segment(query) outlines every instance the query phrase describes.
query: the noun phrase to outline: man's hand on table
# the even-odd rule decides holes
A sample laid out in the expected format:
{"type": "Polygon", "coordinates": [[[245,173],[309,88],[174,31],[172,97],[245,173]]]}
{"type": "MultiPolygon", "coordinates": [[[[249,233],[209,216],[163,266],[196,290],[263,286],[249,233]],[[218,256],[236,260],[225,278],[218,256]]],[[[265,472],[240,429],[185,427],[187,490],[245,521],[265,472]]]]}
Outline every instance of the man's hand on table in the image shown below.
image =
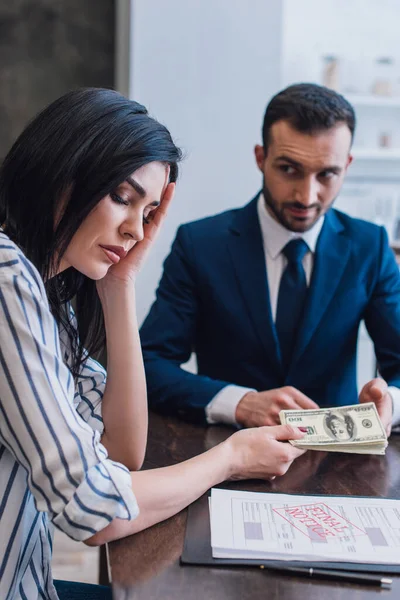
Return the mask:
{"type": "Polygon", "coordinates": [[[246,427],[272,426],[280,424],[279,413],[282,410],[293,410],[316,409],[320,408],[316,403],[294,387],[288,386],[261,392],[249,392],[245,394],[238,404],[236,410],[236,422],[246,427]]]}
{"type": "Polygon", "coordinates": [[[382,378],[375,378],[367,383],[363,388],[360,394],[359,399],[359,403],[374,402],[381,420],[386,432],[387,436],[389,436],[391,432],[393,409],[393,401],[388,389],[387,383],[382,378]]]}

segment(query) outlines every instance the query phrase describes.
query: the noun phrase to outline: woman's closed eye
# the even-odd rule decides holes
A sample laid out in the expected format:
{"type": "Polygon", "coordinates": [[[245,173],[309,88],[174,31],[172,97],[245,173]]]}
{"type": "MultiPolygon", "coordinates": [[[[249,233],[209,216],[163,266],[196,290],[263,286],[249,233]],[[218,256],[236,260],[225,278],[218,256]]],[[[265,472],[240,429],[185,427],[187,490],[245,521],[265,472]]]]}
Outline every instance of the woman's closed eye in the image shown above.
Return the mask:
{"type": "Polygon", "coordinates": [[[119,204],[122,204],[126,206],[129,206],[129,201],[121,197],[121,196],[114,192],[110,193],[110,198],[115,202],[119,204]]]}
{"type": "MultiPolygon", "coordinates": [[[[143,222],[147,224],[151,222],[153,216],[154,216],[155,212],[159,205],[159,203],[154,203],[146,207],[145,208],[143,214],[143,222]]],[[[131,204],[130,200],[124,198],[120,195],[115,192],[111,192],[109,197],[118,204],[121,204],[125,206],[130,206],[131,204]]]]}

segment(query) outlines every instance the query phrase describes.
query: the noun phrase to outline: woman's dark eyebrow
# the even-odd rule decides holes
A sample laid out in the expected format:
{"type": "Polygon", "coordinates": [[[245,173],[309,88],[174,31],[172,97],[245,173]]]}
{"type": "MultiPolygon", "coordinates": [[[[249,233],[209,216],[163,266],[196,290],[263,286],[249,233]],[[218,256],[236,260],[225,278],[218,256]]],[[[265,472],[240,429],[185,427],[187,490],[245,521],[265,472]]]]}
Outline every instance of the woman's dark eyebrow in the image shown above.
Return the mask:
{"type": "Polygon", "coordinates": [[[143,198],[147,195],[147,193],[145,189],[130,176],[129,175],[126,179],[127,183],[129,183],[138,194],[143,198]]]}
{"type": "MultiPolygon", "coordinates": [[[[126,180],[140,196],[141,198],[145,198],[147,194],[146,190],[137,182],[130,176],[129,175],[126,179],[126,180]]],[[[154,201],[149,204],[149,206],[159,207],[158,206],[160,205],[160,201],[154,201]]]]}

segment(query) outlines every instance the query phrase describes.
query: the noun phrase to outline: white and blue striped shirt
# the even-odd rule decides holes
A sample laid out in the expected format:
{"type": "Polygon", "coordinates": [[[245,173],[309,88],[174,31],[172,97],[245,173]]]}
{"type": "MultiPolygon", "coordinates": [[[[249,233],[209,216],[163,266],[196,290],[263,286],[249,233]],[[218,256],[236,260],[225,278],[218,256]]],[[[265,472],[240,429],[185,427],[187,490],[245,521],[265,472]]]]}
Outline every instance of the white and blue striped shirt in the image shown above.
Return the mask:
{"type": "Polygon", "coordinates": [[[138,507],[132,490],[129,472],[125,467],[108,459],[106,450],[100,441],[102,432],[101,401],[106,379],[105,371],[97,362],[87,357],[76,384],[68,367],[70,349],[64,332],[60,334],[56,323],[50,312],[43,282],[38,272],[14,243],[0,230],[0,600],[16,600],[57,599],[51,576],[52,523],[75,540],[84,540],[106,527],[114,518],[133,519],[138,515],[138,507]]]}

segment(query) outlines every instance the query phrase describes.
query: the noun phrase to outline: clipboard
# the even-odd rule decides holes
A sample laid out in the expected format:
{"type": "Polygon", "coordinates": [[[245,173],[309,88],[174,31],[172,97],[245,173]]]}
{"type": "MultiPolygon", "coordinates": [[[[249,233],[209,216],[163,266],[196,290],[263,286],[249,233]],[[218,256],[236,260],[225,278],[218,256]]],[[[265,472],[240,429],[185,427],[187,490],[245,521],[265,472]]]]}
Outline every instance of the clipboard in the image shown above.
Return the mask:
{"type": "Polygon", "coordinates": [[[183,551],[180,560],[180,565],[192,565],[214,567],[255,567],[259,568],[263,565],[268,565],[269,568],[300,567],[334,569],[340,571],[346,571],[389,574],[400,574],[400,565],[371,564],[343,562],[325,562],[286,561],[247,559],[237,559],[213,558],[212,553],[209,508],[209,492],[189,506],[187,520],[183,551]]]}

